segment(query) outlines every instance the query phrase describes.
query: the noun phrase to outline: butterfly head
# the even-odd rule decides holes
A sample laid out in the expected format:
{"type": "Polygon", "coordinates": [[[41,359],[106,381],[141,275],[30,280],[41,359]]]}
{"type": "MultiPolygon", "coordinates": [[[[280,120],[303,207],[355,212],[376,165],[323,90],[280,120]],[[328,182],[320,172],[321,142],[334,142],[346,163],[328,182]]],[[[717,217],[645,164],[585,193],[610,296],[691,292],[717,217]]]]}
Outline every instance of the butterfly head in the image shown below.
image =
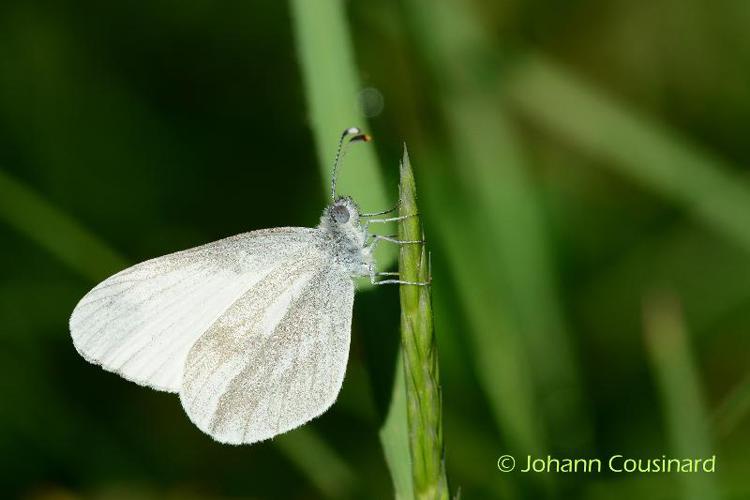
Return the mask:
{"type": "Polygon", "coordinates": [[[341,266],[348,273],[353,276],[366,276],[372,264],[372,257],[366,244],[367,238],[366,232],[360,222],[360,212],[358,207],[351,197],[337,197],[323,212],[318,228],[322,237],[321,244],[331,255],[334,261],[341,266]]]}
{"type": "Polygon", "coordinates": [[[346,232],[351,229],[355,230],[359,228],[359,208],[352,198],[347,196],[342,196],[335,199],[331,204],[327,206],[321,218],[321,226],[324,226],[334,231],[341,231],[346,232]]]}

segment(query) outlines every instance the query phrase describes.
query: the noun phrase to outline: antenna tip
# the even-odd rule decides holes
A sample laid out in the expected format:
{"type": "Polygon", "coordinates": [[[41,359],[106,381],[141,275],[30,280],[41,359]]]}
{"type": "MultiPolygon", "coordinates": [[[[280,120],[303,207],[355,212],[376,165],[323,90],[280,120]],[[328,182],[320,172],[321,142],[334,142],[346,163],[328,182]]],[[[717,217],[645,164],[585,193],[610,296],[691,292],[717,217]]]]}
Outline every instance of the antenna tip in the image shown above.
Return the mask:
{"type": "Polygon", "coordinates": [[[356,135],[361,133],[360,129],[356,127],[352,127],[345,129],[342,134],[342,138],[346,137],[350,135],[356,135]]]}

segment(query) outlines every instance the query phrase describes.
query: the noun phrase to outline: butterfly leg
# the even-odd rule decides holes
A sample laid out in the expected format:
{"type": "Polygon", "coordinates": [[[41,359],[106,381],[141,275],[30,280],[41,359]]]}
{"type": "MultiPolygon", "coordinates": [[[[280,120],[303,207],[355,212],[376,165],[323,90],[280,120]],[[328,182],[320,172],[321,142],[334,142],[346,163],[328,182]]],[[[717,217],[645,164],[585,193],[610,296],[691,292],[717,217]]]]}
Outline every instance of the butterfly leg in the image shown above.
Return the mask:
{"type": "Polygon", "coordinates": [[[400,216],[392,217],[377,219],[372,219],[365,222],[363,226],[363,230],[365,234],[369,234],[369,225],[376,223],[382,223],[395,222],[419,215],[415,213],[416,214],[411,214],[400,216]]]}
{"type": "MultiPolygon", "coordinates": [[[[405,285],[428,286],[432,283],[431,252],[428,255],[428,280],[423,282],[419,281],[409,281],[398,279],[383,279],[379,281],[377,279],[378,276],[392,276],[399,277],[401,273],[395,272],[377,272],[371,263],[369,270],[370,282],[374,285],[396,284],[405,285]]],[[[379,241],[388,241],[399,244],[424,244],[426,240],[399,240],[394,237],[390,236],[373,235],[373,240],[369,247],[372,252],[379,241]]]]}
{"type": "Polygon", "coordinates": [[[381,241],[387,241],[401,245],[404,244],[422,244],[426,243],[426,240],[398,240],[395,236],[391,235],[372,235],[372,240],[368,246],[370,253],[373,252],[377,244],[381,241]]]}
{"type": "Polygon", "coordinates": [[[397,204],[397,205],[388,210],[377,212],[368,213],[364,213],[360,214],[360,217],[370,217],[388,214],[393,212],[399,209],[401,204],[397,204]]]}
{"type": "Polygon", "coordinates": [[[407,281],[395,279],[385,279],[387,280],[375,281],[371,280],[371,284],[375,285],[398,284],[402,285],[431,286],[431,282],[419,282],[407,281]]]}
{"type": "Polygon", "coordinates": [[[415,281],[409,281],[397,279],[386,279],[378,281],[376,279],[377,276],[400,276],[399,272],[373,272],[370,276],[370,282],[374,285],[397,284],[411,285],[422,286],[430,286],[432,281],[431,272],[428,281],[423,282],[415,281]]]}

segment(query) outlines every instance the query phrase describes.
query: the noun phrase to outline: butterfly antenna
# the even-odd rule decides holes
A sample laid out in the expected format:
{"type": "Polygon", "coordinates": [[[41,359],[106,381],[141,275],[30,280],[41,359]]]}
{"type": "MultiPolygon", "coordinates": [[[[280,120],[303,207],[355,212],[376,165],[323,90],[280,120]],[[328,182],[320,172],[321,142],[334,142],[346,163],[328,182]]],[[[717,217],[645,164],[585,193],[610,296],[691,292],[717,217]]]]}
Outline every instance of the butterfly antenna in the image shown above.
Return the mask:
{"type": "Polygon", "coordinates": [[[347,146],[353,142],[367,142],[371,140],[370,136],[366,134],[362,134],[360,128],[352,127],[343,131],[343,132],[339,140],[332,173],[331,190],[331,195],[332,201],[335,200],[336,194],[336,187],[337,173],[339,166],[347,152],[347,146]]]}

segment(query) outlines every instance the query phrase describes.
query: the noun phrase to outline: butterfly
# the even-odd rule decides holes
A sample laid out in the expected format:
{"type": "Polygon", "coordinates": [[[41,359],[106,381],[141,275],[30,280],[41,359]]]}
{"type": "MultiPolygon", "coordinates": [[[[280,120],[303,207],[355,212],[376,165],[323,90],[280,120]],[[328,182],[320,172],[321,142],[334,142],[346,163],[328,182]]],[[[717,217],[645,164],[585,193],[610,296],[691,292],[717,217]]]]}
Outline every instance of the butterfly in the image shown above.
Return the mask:
{"type": "Polygon", "coordinates": [[[300,426],[325,412],[336,400],[344,378],[348,358],[356,277],[369,277],[372,284],[429,284],[377,277],[398,274],[377,272],[373,251],[380,240],[403,244],[422,243],[369,233],[369,224],[402,220],[410,215],[372,219],[395,210],[362,214],[352,197],[336,195],[336,173],[347,144],[370,139],[357,128],[349,128],[341,135],[333,168],[330,200],[316,228],[286,227],[248,232],[139,263],[108,278],[88,292],[76,306],[69,321],[74,347],[87,360],[138,384],[178,394],[184,410],[198,428],[219,442],[237,444],[260,442],[300,426]]]}

